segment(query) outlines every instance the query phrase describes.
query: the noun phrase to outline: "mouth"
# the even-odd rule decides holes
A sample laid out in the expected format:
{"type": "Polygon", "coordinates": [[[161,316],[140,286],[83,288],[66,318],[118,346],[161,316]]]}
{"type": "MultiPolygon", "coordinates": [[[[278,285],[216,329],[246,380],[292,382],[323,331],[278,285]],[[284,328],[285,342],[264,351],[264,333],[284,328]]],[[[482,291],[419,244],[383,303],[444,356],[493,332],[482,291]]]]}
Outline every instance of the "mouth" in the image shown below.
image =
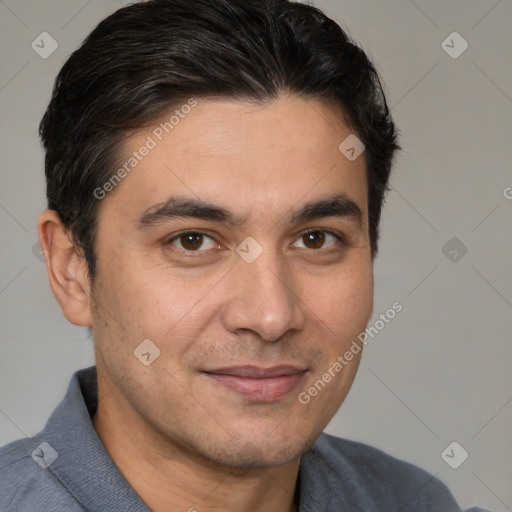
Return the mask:
{"type": "Polygon", "coordinates": [[[203,372],[206,376],[222,386],[249,400],[259,402],[272,402],[283,398],[294,390],[303,378],[307,370],[299,367],[287,365],[282,365],[269,368],[263,368],[252,366],[243,366],[217,369],[203,372]]]}

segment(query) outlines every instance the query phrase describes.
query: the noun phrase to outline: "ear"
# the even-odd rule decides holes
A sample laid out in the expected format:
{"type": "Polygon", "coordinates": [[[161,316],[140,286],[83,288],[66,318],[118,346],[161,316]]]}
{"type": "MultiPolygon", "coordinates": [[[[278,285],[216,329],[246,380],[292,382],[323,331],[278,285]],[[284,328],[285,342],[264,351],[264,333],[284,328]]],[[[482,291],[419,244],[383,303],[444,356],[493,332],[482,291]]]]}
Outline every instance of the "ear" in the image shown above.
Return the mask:
{"type": "Polygon", "coordinates": [[[45,260],[51,288],[62,309],[64,316],[72,323],[78,326],[91,326],[90,301],[90,283],[88,269],[85,259],[75,248],[70,230],[65,227],[56,212],[52,210],[45,210],[40,216],[38,222],[38,234],[45,260]]]}

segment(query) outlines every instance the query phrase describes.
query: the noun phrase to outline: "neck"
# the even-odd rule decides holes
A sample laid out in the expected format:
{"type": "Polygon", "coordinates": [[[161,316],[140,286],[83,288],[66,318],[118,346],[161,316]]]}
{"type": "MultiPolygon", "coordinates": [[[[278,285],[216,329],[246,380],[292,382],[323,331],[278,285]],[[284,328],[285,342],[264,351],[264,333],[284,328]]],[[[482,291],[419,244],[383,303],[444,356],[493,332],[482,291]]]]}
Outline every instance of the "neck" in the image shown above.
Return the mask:
{"type": "Polygon", "coordinates": [[[247,512],[293,512],[297,510],[295,494],[300,458],[277,467],[261,468],[238,468],[221,465],[181,446],[156,432],[127,404],[121,407],[122,399],[112,390],[100,402],[93,420],[94,427],[111,458],[133,489],[153,512],[172,512],[176,511],[201,512],[231,512],[243,510],[247,512]]]}

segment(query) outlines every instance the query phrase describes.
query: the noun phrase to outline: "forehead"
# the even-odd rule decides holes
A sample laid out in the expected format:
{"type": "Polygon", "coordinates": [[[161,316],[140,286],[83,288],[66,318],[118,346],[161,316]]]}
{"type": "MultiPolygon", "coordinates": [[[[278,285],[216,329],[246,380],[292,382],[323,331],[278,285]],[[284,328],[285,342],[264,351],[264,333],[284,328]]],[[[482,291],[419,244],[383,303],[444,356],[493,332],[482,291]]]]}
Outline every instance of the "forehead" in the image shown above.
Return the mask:
{"type": "Polygon", "coordinates": [[[282,216],[283,211],[315,198],[340,193],[352,198],[366,217],[367,207],[366,167],[363,155],[351,162],[339,149],[340,144],[355,133],[344,122],[338,109],[331,104],[294,97],[282,97],[277,100],[260,105],[224,100],[199,100],[193,108],[176,108],[164,115],[151,126],[130,137],[122,148],[119,166],[129,170],[112,195],[112,202],[129,214],[133,211],[142,211],[165,200],[170,195],[186,196],[224,205],[236,215],[246,216],[249,212],[282,216]]]}

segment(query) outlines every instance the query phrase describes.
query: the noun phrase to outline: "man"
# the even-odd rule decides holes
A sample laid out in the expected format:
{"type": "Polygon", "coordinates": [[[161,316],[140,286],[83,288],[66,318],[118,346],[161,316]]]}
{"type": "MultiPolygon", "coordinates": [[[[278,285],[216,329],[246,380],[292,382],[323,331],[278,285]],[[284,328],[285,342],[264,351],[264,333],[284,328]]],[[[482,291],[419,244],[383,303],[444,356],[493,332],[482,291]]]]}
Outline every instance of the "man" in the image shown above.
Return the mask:
{"type": "Polygon", "coordinates": [[[321,434],[344,400],[356,374],[364,340],[361,336],[372,315],[373,271],[381,207],[397,145],[396,134],[376,72],[363,51],[353,44],[336,24],[315,8],[282,0],[153,0],[123,8],[102,22],[61,69],[40,130],[45,149],[48,207],[37,225],[52,289],[68,321],[92,328],[97,366],[74,374],[66,396],[39,435],[1,448],[0,510],[12,511],[263,511],[408,510],[449,512],[460,510],[445,485],[422,470],[371,447],[321,434]]]}

